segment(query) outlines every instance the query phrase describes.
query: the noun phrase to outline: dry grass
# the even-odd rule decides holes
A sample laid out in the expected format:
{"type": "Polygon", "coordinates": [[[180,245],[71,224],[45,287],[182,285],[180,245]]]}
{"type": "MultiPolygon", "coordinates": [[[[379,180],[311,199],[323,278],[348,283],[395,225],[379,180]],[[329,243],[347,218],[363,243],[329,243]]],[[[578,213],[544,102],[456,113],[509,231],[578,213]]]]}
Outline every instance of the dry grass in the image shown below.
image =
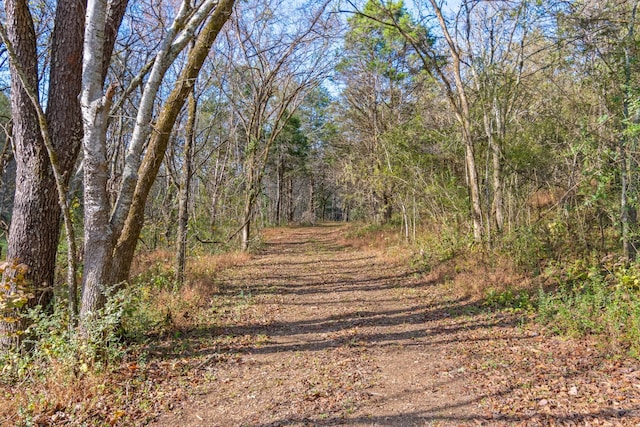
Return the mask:
{"type": "MultiPolygon", "coordinates": [[[[480,250],[460,245],[450,259],[435,263],[425,275],[425,279],[432,283],[448,283],[456,292],[476,300],[482,300],[489,291],[500,293],[508,290],[515,291],[531,291],[536,285],[530,275],[524,274],[510,258],[499,255],[490,258],[480,250]]],[[[373,228],[368,230],[357,224],[349,224],[346,232],[339,240],[340,244],[353,247],[361,250],[375,250],[384,257],[386,261],[394,264],[401,263],[408,264],[412,257],[417,257],[417,252],[426,253],[433,250],[442,250],[428,247],[432,244],[436,245],[441,243],[434,241],[427,241],[420,250],[405,241],[400,230],[388,228],[373,228]]],[[[420,234],[431,237],[446,235],[441,229],[432,227],[423,229],[420,234]]]]}
{"type": "MultiPolygon", "coordinates": [[[[49,426],[58,425],[124,425],[118,422],[126,413],[131,414],[132,410],[126,400],[127,394],[134,393],[144,386],[141,382],[132,378],[133,371],[127,368],[136,364],[123,362],[121,367],[106,371],[89,370],[85,373],[51,360],[44,377],[38,376],[29,377],[19,384],[3,385],[0,394],[0,425],[6,426],[19,425],[49,426]]],[[[147,395],[146,399],[153,399],[154,395],[147,395]]]]}
{"type": "Polygon", "coordinates": [[[435,283],[449,283],[459,293],[475,300],[482,300],[490,290],[499,293],[509,290],[522,290],[529,291],[534,285],[531,277],[524,274],[509,260],[502,258],[492,263],[472,254],[464,254],[450,260],[439,263],[424,277],[429,281],[435,283]]]}
{"type": "Polygon", "coordinates": [[[341,236],[336,239],[337,243],[344,246],[355,248],[361,251],[375,251],[377,257],[394,266],[401,265],[407,265],[413,255],[413,248],[406,241],[398,229],[389,227],[381,228],[376,228],[369,230],[363,230],[361,225],[350,223],[342,226],[345,231],[341,236]]]}
{"type": "MultiPolygon", "coordinates": [[[[84,366],[71,355],[61,357],[51,354],[33,361],[17,382],[0,383],[0,426],[27,425],[132,425],[131,419],[139,421],[145,412],[153,413],[155,408],[173,400],[172,393],[180,390],[161,390],[163,384],[147,381],[152,376],[158,376],[162,382],[168,373],[160,374],[148,372],[153,366],[144,367],[136,360],[145,350],[134,343],[129,343],[125,356],[116,363],[111,362],[107,369],[96,366],[84,366]]],[[[172,287],[174,254],[166,249],[138,254],[132,264],[132,277],[136,277],[136,291],[140,293],[136,312],[146,321],[135,325],[145,335],[178,331],[196,327],[200,320],[199,314],[219,296],[220,286],[216,279],[220,272],[246,262],[251,258],[247,253],[233,253],[195,257],[188,260],[186,282],[182,287],[172,287]]]]}
{"type": "Polygon", "coordinates": [[[159,269],[168,270],[169,267],[175,263],[175,253],[166,249],[158,249],[158,250],[142,252],[136,255],[132,261],[131,272],[131,277],[133,277],[150,272],[153,269],[159,269]]]}
{"type": "Polygon", "coordinates": [[[245,263],[252,257],[248,254],[240,252],[228,253],[229,254],[199,256],[188,261],[186,279],[185,284],[177,289],[171,289],[165,288],[150,296],[147,305],[152,311],[154,307],[161,307],[163,311],[161,315],[170,321],[173,328],[182,329],[187,329],[194,326],[193,313],[198,313],[204,308],[211,306],[222,290],[217,279],[218,274],[223,271],[245,263]]]}
{"type": "Polygon", "coordinates": [[[357,230],[359,226],[351,224],[348,230],[339,241],[339,243],[359,249],[388,249],[392,247],[400,246],[404,244],[404,240],[398,231],[390,228],[384,228],[361,231],[357,230]]]}
{"type": "MultiPolygon", "coordinates": [[[[250,254],[243,252],[232,252],[228,253],[211,255],[203,255],[187,259],[187,281],[198,281],[204,276],[211,276],[221,271],[246,262],[251,258],[250,254]]],[[[175,253],[166,249],[160,249],[154,251],[139,253],[134,259],[132,263],[131,272],[132,277],[157,271],[161,273],[166,273],[171,271],[175,261],[175,253]]]]}
{"type": "Polygon", "coordinates": [[[187,281],[189,285],[196,288],[217,289],[217,285],[215,280],[216,274],[227,269],[246,263],[252,256],[245,252],[233,252],[219,255],[205,255],[190,259],[187,266],[187,281]]]}

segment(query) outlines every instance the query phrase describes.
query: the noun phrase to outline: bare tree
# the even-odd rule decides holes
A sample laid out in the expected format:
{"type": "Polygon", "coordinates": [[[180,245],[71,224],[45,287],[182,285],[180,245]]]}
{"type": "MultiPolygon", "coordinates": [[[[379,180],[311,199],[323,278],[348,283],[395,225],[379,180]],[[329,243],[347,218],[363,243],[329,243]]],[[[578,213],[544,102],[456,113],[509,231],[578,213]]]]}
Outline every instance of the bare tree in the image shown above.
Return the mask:
{"type": "Polygon", "coordinates": [[[464,40],[466,60],[474,89],[476,109],[480,112],[491,158],[491,176],[485,176],[486,183],[491,183],[491,195],[488,196],[486,214],[487,219],[485,223],[487,238],[491,240],[491,228],[494,224],[498,233],[502,232],[505,220],[504,205],[504,152],[514,118],[522,104],[524,91],[522,87],[523,77],[534,75],[535,71],[531,69],[531,54],[529,44],[536,41],[535,31],[536,26],[527,1],[515,2],[496,2],[466,1],[458,13],[462,25],[457,27],[460,39],[464,40]]]}
{"type": "Polygon", "coordinates": [[[262,181],[265,169],[273,144],[308,92],[318,86],[331,69],[334,58],[330,55],[331,41],[327,36],[329,28],[337,23],[336,18],[330,14],[329,1],[317,5],[313,3],[298,5],[286,22],[272,12],[284,7],[283,0],[257,0],[244,7],[242,14],[237,14],[233,24],[226,33],[225,51],[228,77],[223,88],[242,127],[242,136],[245,142],[244,155],[244,197],[241,227],[241,246],[243,250],[248,250],[256,201],[262,190],[262,181]]]}
{"type": "Polygon", "coordinates": [[[178,221],[178,227],[176,243],[176,283],[181,284],[184,282],[186,258],[188,223],[189,211],[188,213],[193,162],[193,157],[197,110],[197,101],[194,91],[189,95],[188,104],[187,121],[184,136],[184,142],[182,162],[182,168],[178,202],[179,206],[178,221]]]}
{"type": "MultiPolygon", "coordinates": [[[[122,281],[127,278],[138,238],[144,222],[144,208],[147,196],[162,162],[172,129],[208,54],[219,32],[231,13],[234,0],[206,0],[192,8],[190,1],[184,0],[181,4],[159,47],[150,69],[149,75],[143,87],[136,122],[125,158],[122,180],[115,204],[111,209],[107,190],[106,127],[101,127],[113,94],[112,86],[105,92],[97,83],[92,65],[85,59],[84,73],[83,112],[85,116],[85,274],[83,280],[83,296],[80,317],[84,319],[91,317],[105,302],[105,287],[122,281]],[[190,41],[196,39],[172,91],[156,117],[154,111],[156,98],[166,73],[190,41]],[[91,87],[96,91],[88,94],[91,87]],[[155,127],[151,126],[155,118],[155,127]]],[[[87,30],[85,37],[85,52],[95,49],[101,40],[106,1],[95,1],[96,14],[88,15],[87,30]]]]}

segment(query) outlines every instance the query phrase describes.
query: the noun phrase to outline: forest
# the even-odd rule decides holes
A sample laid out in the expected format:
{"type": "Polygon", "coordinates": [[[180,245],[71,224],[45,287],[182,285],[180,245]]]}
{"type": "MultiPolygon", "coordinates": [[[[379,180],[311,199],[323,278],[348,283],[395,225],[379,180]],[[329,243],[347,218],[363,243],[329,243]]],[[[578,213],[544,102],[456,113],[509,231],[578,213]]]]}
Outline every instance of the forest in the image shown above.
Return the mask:
{"type": "MultiPolygon", "coordinates": [[[[146,425],[156,422],[189,394],[181,381],[215,390],[220,376],[213,369],[269,346],[284,346],[274,328],[282,322],[302,328],[320,306],[328,329],[310,344],[335,332],[329,306],[346,310],[343,332],[371,326],[373,335],[336,342],[351,351],[393,333],[371,307],[425,318],[447,332],[463,320],[488,336],[449,338],[453,341],[493,342],[493,332],[484,326],[521,328],[542,347],[547,363],[558,354],[597,362],[591,370],[621,381],[640,369],[640,225],[638,215],[640,200],[640,41],[637,0],[56,0],[5,0],[0,7],[0,375],[0,425],[146,425]],[[304,299],[310,294],[326,296],[344,292],[366,305],[356,310],[343,300],[304,299]],[[298,311],[284,315],[272,305],[287,300],[289,291],[298,311]],[[184,367],[161,368],[172,353],[184,367]],[[315,274],[326,276],[323,283],[303,281],[315,274]],[[419,299],[433,319],[411,305],[419,299]],[[386,299],[374,292],[398,286],[386,299]],[[358,254],[376,261],[360,266],[358,254]]],[[[335,369],[310,386],[300,407],[264,403],[264,419],[218,414],[220,425],[384,425],[457,425],[475,421],[492,425],[562,425],[604,419],[634,426],[640,413],[640,376],[602,402],[591,399],[605,391],[583,392],[590,379],[561,384],[564,400],[538,393],[530,399],[535,410],[517,410],[497,398],[537,390],[538,382],[521,379],[478,403],[483,415],[466,419],[461,405],[449,415],[410,415],[404,410],[387,424],[383,414],[361,412],[382,392],[364,380],[340,380],[347,370],[335,369]]],[[[489,362],[480,346],[464,367],[448,366],[452,378],[464,371],[480,385],[480,366],[498,371],[508,358],[489,362]]],[[[201,425],[193,418],[156,425],[201,425]]],[[[454,395],[481,395],[470,389],[449,391],[454,395]]],[[[426,364],[424,369],[437,376],[444,368],[426,364]]],[[[316,362],[318,366],[342,366],[333,359],[316,362]]],[[[415,356],[399,352],[393,363],[415,356]]],[[[444,346],[442,355],[460,351],[444,346]]]]}

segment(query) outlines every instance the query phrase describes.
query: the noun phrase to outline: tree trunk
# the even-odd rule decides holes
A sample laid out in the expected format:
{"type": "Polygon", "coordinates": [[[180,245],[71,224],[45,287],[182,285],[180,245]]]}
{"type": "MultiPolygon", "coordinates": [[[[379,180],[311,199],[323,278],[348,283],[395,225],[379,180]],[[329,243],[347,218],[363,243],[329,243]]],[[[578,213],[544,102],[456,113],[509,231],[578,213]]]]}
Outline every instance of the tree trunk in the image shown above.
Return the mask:
{"type": "Polygon", "coordinates": [[[494,190],[493,199],[493,203],[494,219],[497,233],[502,233],[504,226],[504,201],[502,177],[502,166],[500,146],[494,142],[491,148],[492,152],[493,174],[493,186],[494,190]]]}
{"type": "Polygon", "coordinates": [[[316,214],[315,210],[316,204],[315,197],[316,199],[315,192],[315,183],[313,177],[310,178],[309,187],[309,195],[308,216],[308,220],[312,223],[314,223],[316,218],[316,214]]]}
{"type": "Polygon", "coordinates": [[[287,219],[290,224],[294,221],[294,211],[293,182],[293,178],[289,177],[287,181],[287,219]]]}
{"type": "Polygon", "coordinates": [[[219,32],[229,17],[232,11],[234,0],[221,0],[212,16],[201,31],[192,50],[190,51],[184,68],[158,117],[157,122],[139,171],[139,176],[125,222],[113,252],[113,259],[111,267],[110,283],[118,283],[128,278],[131,265],[137,242],[144,223],[144,210],[147,198],[163,160],[170,135],[178,115],[190,92],[194,81],[197,77],[219,32]]]}
{"type": "Polygon", "coordinates": [[[383,223],[386,224],[390,222],[392,218],[393,212],[393,206],[391,203],[391,198],[387,192],[383,192],[383,223]]]}
{"type": "Polygon", "coordinates": [[[491,147],[493,166],[493,185],[494,189],[493,204],[493,208],[495,215],[495,219],[496,229],[498,233],[502,233],[504,228],[504,190],[502,164],[502,147],[504,146],[506,138],[506,119],[502,117],[498,104],[498,100],[494,96],[493,103],[493,109],[496,121],[497,140],[494,139],[491,147]]]}
{"type": "Polygon", "coordinates": [[[227,146],[221,166],[219,154],[216,160],[216,165],[214,170],[212,195],[211,196],[211,203],[210,226],[212,232],[214,232],[216,227],[219,201],[221,189],[228,159],[230,149],[227,146]]]}
{"type": "Polygon", "coordinates": [[[477,243],[482,240],[483,229],[482,224],[482,212],[478,179],[475,161],[474,145],[468,129],[463,130],[465,145],[465,159],[471,203],[474,239],[477,243]]]}
{"type": "Polygon", "coordinates": [[[176,258],[177,262],[176,271],[176,281],[180,286],[184,282],[186,258],[186,254],[188,223],[188,211],[193,151],[196,119],[196,111],[197,103],[193,90],[189,96],[188,109],[188,114],[184,145],[182,181],[180,186],[178,223],[177,250],[176,258]]]}
{"type": "Polygon", "coordinates": [[[435,0],[429,0],[435,13],[448,46],[453,66],[453,74],[455,85],[455,94],[449,81],[446,85],[447,95],[456,113],[456,117],[462,128],[462,132],[463,142],[465,146],[465,162],[471,205],[474,239],[477,242],[481,241],[483,236],[482,211],[480,191],[477,170],[475,160],[475,149],[471,129],[469,102],[466,93],[464,83],[462,79],[460,50],[450,33],[443,15],[441,8],[435,0]]]}
{"type": "Polygon", "coordinates": [[[409,219],[406,208],[405,204],[402,200],[401,202],[402,222],[402,223],[401,227],[403,231],[405,241],[409,241],[410,220],[409,219]]]}
{"type": "MultiPolygon", "coordinates": [[[[50,165],[50,160],[42,138],[36,110],[24,89],[17,75],[17,71],[12,65],[11,70],[13,132],[16,166],[16,192],[9,237],[7,258],[29,266],[26,278],[33,288],[34,298],[29,304],[46,306],[51,302],[61,214],[56,185],[50,165]]],[[[82,128],[78,96],[81,85],[82,48],[84,17],[84,5],[82,1],[60,0],[57,4],[51,46],[51,63],[46,118],[53,146],[58,155],[58,163],[67,185],[79,150],[82,133],[82,128]]],[[[26,84],[37,91],[38,86],[36,42],[35,30],[27,1],[21,0],[7,0],[6,7],[9,39],[15,50],[19,66],[25,74],[26,84]]],[[[0,325],[0,332],[7,329],[7,325],[0,325]]],[[[9,329],[20,326],[13,323],[9,329]]],[[[8,278],[14,273],[7,271],[8,278]]]]}
{"type": "MultiPolygon", "coordinates": [[[[142,156],[146,144],[153,130],[151,125],[156,99],[166,73],[190,39],[189,33],[193,34],[215,6],[216,10],[213,15],[218,16],[217,12],[219,8],[216,0],[204,0],[198,9],[193,9],[188,2],[183,1],[178,11],[160,44],[142,92],[136,117],[136,121],[127,150],[125,163],[122,174],[121,185],[112,214],[111,226],[116,234],[120,234],[127,219],[129,210],[132,205],[142,161],[142,156]]],[[[181,109],[186,99],[186,96],[179,105],[173,105],[169,108],[181,109]]],[[[191,88],[193,82],[187,82],[191,88]]],[[[201,35],[206,32],[203,28],[201,35]]]]}
{"type": "Polygon", "coordinates": [[[107,189],[108,175],[106,143],[106,135],[110,105],[115,89],[111,87],[104,96],[102,75],[105,39],[105,29],[107,17],[107,0],[89,0],[87,7],[82,80],[83,85],[81,98],[82,112],[84,123],[84,228],[85,232],[84,245],[85,249],[82,300],[82,305],[80,313],[81,327],[86,328],[87,322],[97,315],[97,310],[104,305],[106,298],[106,287],[109,283],[109,263],[111,259],[111,250],[113,243],[113,231],[109,223],[110,207],[107,189]]]}
{"type": "Polygon", "coordinates": [[[250,236],[250,232],[252,216],[252,208],[253,204],[250,200],[250,195],[245,196],[245,202],[243,210],[243,220],[241,238],[241,250],[245,253],[249,248],[250,236]]]}
{"type": "Polygon", "coordinates": [[[283,198],[284,176],[284,162],[281,155],[277,162],[277,191],[276,196],[275,217],[275,221],[276,225],[281,225],[282,200],[283,198]]]}

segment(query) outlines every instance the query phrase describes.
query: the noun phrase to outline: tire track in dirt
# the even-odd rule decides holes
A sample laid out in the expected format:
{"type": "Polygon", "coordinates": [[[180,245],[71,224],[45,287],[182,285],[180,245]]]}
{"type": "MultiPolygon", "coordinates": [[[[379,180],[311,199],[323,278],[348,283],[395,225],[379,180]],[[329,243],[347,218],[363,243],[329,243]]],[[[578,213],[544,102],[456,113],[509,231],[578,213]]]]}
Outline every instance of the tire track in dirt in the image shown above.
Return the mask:
{"type": "MultiPolygon", "coordinates": [[[[576,344],[542,336],[536,329],[523,327],[515,315],[481,311],[478,302],[448,286],[447,280],[431,281],[405,267],[406,261],[397,262],[377,250],[362,250],[341,244],[345,228],[339,225],[270,230],[264,250],[247,264],[223,273],[221,289],[251,297],[250,317],[236,324],[222,326],[217,333],[248,337],[245,344],[230,356],[213,354],[202,373],[208,377],[207,389],[192,396],[171,413],[161,416],[154,426],[325,426],[528,425],[590,425],[593,420],[614,425],[637,425],[638,392],[629,393],[621,405],[588,406],[591,397],[563,394],[554,380],[560,372],[571,372],[576,385],[579,378],[597,379],[614,373],[595,355],[578,369],[572,358],[576,344]],[[536,367],[557,352],[566,358],[537,373],[536,367]]],[[[621,364],[613,376],[639,372],[637,365],[632,362],[621,364]]],[[[578,349],[581,355],[589,349],[588,342],[578,349]]]]}

